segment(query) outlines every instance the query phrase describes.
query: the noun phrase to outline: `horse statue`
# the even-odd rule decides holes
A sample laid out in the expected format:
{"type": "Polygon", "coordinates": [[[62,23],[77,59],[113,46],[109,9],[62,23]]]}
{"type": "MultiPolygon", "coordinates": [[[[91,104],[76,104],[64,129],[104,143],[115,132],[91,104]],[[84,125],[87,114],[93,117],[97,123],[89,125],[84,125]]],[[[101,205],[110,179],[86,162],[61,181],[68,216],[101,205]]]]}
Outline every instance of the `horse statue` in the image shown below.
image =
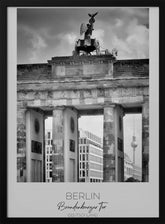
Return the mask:
{"type": "Polygon", "coordinates": [[[94,30],[93,25],[95,21],[95,16],[99,13],[97,12],[93,14],[88,14],[90,18],[88,24],[82,23],[80,27],[80,35],[83,35],[84,33],[84,40],[80,39],[76,42],[75,49],[73,52],[73,55],[80,55],[80,52],[82,52],[82,54],[89,55],[91,55],[91,52],[96,51],[96,54],[98,54],[100,53],[100,49],[99,42],[95,39],[93,39],[91,38],[93,30],[94,30]]]}

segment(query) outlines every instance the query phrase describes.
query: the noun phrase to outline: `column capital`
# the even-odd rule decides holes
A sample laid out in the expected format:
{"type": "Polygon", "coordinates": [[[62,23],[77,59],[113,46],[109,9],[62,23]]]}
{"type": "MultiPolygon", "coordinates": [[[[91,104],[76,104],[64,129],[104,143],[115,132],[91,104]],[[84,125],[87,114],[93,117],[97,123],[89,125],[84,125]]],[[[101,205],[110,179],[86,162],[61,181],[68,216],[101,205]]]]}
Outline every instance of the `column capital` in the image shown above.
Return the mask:
{"type": "Polygon", "coordinates": [[[67,108],[70,109],[75,112],[78,113],[78,110],[73,106],[65,106],[66,110],[67,108]]]}
{"type": "Polygon", "coordinates": [[[44,118],[45,121],[48,117],[47,115],[44,115],[43,119],[44,118]]]}
{"type": "Polygon", "coordinates": [[[63,106],[56,106],[53,108],[53,112],[55,110],[63,110],[67,107],[63,106]]]}
{"type": "Polygon", "coordinates": [[[109,103],[105,103],[103,106],[104,108],[108,108],[106,107],[111,108],[115,108],[116,104],[109,103]]]}

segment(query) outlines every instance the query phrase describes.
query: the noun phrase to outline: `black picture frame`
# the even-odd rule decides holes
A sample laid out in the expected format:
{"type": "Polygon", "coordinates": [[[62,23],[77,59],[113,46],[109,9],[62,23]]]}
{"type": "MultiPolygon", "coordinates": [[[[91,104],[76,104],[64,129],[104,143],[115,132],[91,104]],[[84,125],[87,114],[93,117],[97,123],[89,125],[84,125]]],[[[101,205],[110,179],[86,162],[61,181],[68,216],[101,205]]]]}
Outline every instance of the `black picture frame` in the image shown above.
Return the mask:
{"type": "MultiPolygon", "coordinates": [[[[50,223],[59,222],[65,221],[65,218],[60,218],[57,222],[56,218],[40,218],[42,217],[34,218],[9,218],[7,214],[8,199],[7,192],[7,176],[8,172],[7,155],[8,155],[7,148],[9,139],[7,137],[7,131],[8,123],[7,116],[8,108],[7,101],[8,97],[7,92],[8,92],[7,81],[8,80],[7,73],[8,70],[7,65],[7,38],[9,34],[7,34],[7,7],[39,7],[54,6],[69,7],[76,6],[83,7],[102,6],[106,7],[110,6],[131,7],[159,7],[159,47],[160,51],[159,56],[159,69],[160,73],[159,77],[160,89],[160,96],[162,97],[164,86],[164,81],[163,66],[164,62],[163,57],[164,41],[165,35],[164,37],[165,24],[164,26],[165,5],[163,4],[163,0],[141,1],[132,1],[116,0],[108,1],[104,0],[100,1],[94,1],[90,0],[86,1],[66,0],[55,0],[57,1],[49,0],[1,0],[0,3],[0,57],[0,89],[1,95],[0,117],[1,121],[0,144],[1,144],[0,151],[0,185],[1,189],[0,192],[0,206],[1,204],[0,213],[0,223],[50,223]]],[[[165,223],[165,218],[163,206],[165,198],[164,187],[164,169],[163,164],[164,160],[163,147],[164,145],[163,140],[164,136],[162,132],[160,132],[159,139],[159,143],[161,150],[159,148],[159,157],[160,161],[159,166],[159,187],[159,196],[160,214],[159,218],[117,218],[112,218],[90,219],[90,223],[98,221],[102,222],[113,223],[165,223]]],[[[162,104],[160,102],[159,109],[159,116],[160,125],[165,123],[164,109],[162,104]]],[[[72,218],[67,220],[67,222],[73,222],[72,218]]],[[[78,223],[80,221],[78,218],[78,223]]],[[[74,221],[77,221],[75,218],[74,221]]],[[[163,103],[163,97],[162,100],[163,103]]]]}

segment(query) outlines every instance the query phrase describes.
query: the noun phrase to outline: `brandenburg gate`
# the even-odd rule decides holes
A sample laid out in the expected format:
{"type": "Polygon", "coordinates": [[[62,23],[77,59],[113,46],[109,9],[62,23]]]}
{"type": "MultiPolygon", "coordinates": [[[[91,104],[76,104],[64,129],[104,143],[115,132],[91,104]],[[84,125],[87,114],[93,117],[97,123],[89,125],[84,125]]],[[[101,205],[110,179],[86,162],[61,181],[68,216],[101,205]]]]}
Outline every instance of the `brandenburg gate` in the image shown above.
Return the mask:
{"type": "MultiPolygon", "coordinates": [[[[31,182],[35,181],[44,182],[45,159],[44,132],[45,119],[48,115],[53,117],[52,131],[53,135],[52,170],[52,178],[53,182],[78,182],[78,165],[79,161],[78,140],[78,118],[82,115],[103,115],[104,119],[103,124],[103,182],[120,182],[124,181],[124,161],[123,116],[127,113],[142,113],[142,182],[149,182],[149,79],[149,59],[121,60],[117,60],[113,54],[109,53],[102,54],[97,51],[96,55],[87,54],[92,50],[92,39],[89,39],[86,34],[84,42],[79,41],[72,56],[60,57],[54,57],[45,64],[29,64],[17,66],[17,182],[31,182]],[[84,54],[79,54],[82,46],[88,46],[89,51],[84,54]],[[69,173],[73,174],[71,180],[69,173]],[[84,43],[88,39],[89,44],[84,43]]],[[[98,50],[97,42],[94,39],[93,44],[95,50],[98,50]]]]}

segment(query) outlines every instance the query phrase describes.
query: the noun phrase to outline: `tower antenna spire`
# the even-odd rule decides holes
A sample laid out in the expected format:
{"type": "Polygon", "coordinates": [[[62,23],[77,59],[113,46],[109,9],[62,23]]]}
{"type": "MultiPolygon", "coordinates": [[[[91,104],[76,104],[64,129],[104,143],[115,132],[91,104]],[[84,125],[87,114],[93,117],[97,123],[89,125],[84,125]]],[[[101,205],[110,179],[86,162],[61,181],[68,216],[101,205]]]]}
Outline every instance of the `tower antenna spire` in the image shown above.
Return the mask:
{"type": "Polygon", "coordinates": [[[133,136],[135,136],[135,116],[133,116],[133,136]]]}
{"type": "Polygon", "coordinates": [[[136,148],[138,145],[136,141],[135,130],[135,116],[133,116],[133,134],[132,139],[131,146],[133,150],[133,178],[135,174],[135,152],[136,148]]]}

